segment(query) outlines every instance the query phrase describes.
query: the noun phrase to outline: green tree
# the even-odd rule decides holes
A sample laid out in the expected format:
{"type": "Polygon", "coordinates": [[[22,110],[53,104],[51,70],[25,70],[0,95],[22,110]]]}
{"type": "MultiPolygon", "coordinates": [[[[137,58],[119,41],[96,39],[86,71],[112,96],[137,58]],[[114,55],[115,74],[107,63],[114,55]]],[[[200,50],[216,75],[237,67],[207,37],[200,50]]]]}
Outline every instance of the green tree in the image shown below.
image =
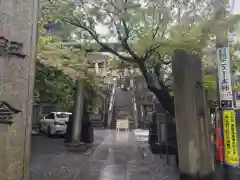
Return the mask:
{"type": "MultiPolygon", "coordinates": [[[[93,99],[102,94],[101,93],[101,79],[96,75],[94,70],[89,69],[82,50],[78,49],[70,49],[62,46],[60,41],[56,37],[52,36],[40,36],[38,43],[39,43],[37,56],[36,83],[35,97],[38,97],[38,101],[45,101],[58,103],[65,109],[71,109],[73,103],[75,91],[75,83],[74,83],[77,78],[80,78],[84,80],[85,87],[87,92],[91,92],[91,97],[88,98],[93,99]]],[[[89,105],[93,107],[94,100],[93,103],[89,105]]]]}
{"type": "Polygon", "coordinates": [[[43,60],[51,59],[53,56],[48,56],[47,52],[51,49],[53,51],[58,51],[58,49],[51,48],[53,47],[50,45],[61,41],[57,36],[44,35],[45,30],[44,25],[48,22],[53,20],[48,12],[44,9],[43,9],[39,23],[39,34],[37,48],[36,71],[36,78],[35,83],[34,98],[35,102],[40,103],[44,102],[51,103],[55,103],[61,106],[62,109],[67,111],[71,109],[73,104],[75,90],[75,86],[73,80],[61,70],[52,64],[43,63],[43,60]]]}
{"type": "Polygon", "coordinates": [[[197,53],[202,57],[204,52],[203,50],[207,45],[210,39],[217,33],[221,33],[239,19],[239,16],[233,16],[229,15],[226,19],[215,20],[219,13],[226,9],[222,6],[215,9],[211,0],[205,0],[185,1],[181,3],[175,0],[169,1],[164,0],[160,1],[154,0],[147,0],[143,2],[139,1],[121,0],[89,1],[49,0],[51,7],[51,11],[55,13],[55,18],[61,20],[66,23],[73,25],[85,32],[85,37],[92,39],[99,45],[106,50],[116,56],[121,60],[132,64],[136,64],[141,71],[145,79],[149,89],[154,93],[163,106],[170,114],[174,116],[173,98],[171,97],[169,88],[165,85],[160,76],[159,67],[166,65],[171,63],[171,57],[176,49],[183,49],[192,53],[197,53]],[[112,38],[118,42],[126,53],[126,55],[118,52],[113,48],[104,42],[112,38]],[[100,24],[106,28],[102,31],[109,31],[101,34],[96,26],[100,24]],[[152,71],[157,78],[152,79],[152,71]]]}
{"type": "MultiPolygon", "coordinates": [[[[93,99],[90,104],[91,107],[95,103],[94,100],[100,93],[100,82],[98,77],[92,72],[85,73],[87,68],[87,64],[82,61],[85,59],[83,50],[77,50],[69,48],[62,46],[62,37],[58,33],[50,34],[46,33],[45,25],[54,21],[51,11],[47,8],[43,8],[47,6],[46,4],[42,9],[42,13],[39,22],[39,34],[37,50],[36,77],[35,89],[34,93],[36,102],[47,102],[56,103],[60,105],[65,110],[71,110],[74,102],[75,92],[75,80],[78,73],[85,82],[85,87],[87,92],[90,92],[91,96],[88,98],[93,99]]],[[[69,25],[62,24],[63,29],[69,25]]]]}
{"type": "Polygon", "coordinates": [[[61,21],[54,19],[52,13],[48,7],[48,0],[43,0],[42,2],[41,0],[40,13],[40,19],[39,23],[40,31],[40,35],[48,35],[57,37],[62,41],[68,41],[72,39],[72,37],[71,36],[74,31],[76,31],[76,27],[72,25],[64,23],[61,21]]]}
{"type": "Polygon", "coordinates": [[[46,65],[42,63],[39,61],[37,61],[36,66],[36,70],[35,91],[35,102],[41,103],[44,102],[51,103],[55,103],[61,106],[62,109],[67,111],[71,110],[73,104],[75,92],[75,85],[73,79],[71,78],[62,71],[55,67],[46,65]]]}

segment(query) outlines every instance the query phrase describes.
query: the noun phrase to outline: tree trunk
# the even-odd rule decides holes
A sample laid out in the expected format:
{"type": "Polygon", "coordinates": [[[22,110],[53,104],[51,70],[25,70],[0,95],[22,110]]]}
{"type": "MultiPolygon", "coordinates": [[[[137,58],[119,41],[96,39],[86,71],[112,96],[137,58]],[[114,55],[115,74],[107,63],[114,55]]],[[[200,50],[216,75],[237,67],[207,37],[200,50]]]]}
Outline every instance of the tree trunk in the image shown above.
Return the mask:
{"type": "Polygon", "coordinates": [[[173,97],[171,97],[168,90],[166,89],[157,89],[153,91],[153,92],[156,96],[158,100],[161,104],[164,109],[173,117],[175,117],[174,102],[174,101],[173,97]]]}
{"type": "MultiPolygon", "coordinates": [[[[154,79],[152,74],[148,72],[145,66],[144,62],[139,61],[138,65],[147,84],[150,91],[152,91],[156,96],[158,100],[162,105],[163,108],[173,117],[175,117],[174,102],[174,100],[170,93],[169,89],[165,86],[163,81],[158,77],[158,81],[157,81],[154,79]]],[[[157,73],[156,76],[158,76],[157,73]]]]}

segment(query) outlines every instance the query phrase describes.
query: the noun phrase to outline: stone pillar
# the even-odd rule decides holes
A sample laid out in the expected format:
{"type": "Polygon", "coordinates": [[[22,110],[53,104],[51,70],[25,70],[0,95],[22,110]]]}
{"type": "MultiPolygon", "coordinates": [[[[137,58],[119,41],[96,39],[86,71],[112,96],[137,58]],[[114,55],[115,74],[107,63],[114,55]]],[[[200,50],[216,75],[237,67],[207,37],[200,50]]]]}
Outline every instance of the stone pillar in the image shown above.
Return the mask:
{"type": "Polygon", "coordinates": [[[96,74],[100,73],[99,72],[99,67],[98,62],[95,62],[95,66],[96,74]]]}
{"type": "Polygon", "coordinates": [[[28,171],[32,118],[32,100],[35,75],[35,58],[37,29],[38,7],[38,0],[23,0],[19,1],[13,0],[1,0],[0,3],[0,180],[24,180],[28,179],[28,171]]]}
{"type": "Polygon", "coordinates": [[[174,86],[174,96],[177,132],[178,150],[179,158],[180,180],[210,180],[214,179],[214,149],[212,145],[211,134],[211,128],[209,114],[207,107],[206,97],[205,97],[202,77],[201,66],[201,59],[196,55],[190,55],[182,50],[177,50],[174,55],[172,65],[173,70],[174,86]]]}
{"type": "Polygon", "coordinates": [[[76,97],[74,106],[73,123],[72,141],[72,144],[75,145],[81,144],[81,133],[82,129],[83,117],[84,96],[84,81],[78,77],[76,81],[76,97]]]}

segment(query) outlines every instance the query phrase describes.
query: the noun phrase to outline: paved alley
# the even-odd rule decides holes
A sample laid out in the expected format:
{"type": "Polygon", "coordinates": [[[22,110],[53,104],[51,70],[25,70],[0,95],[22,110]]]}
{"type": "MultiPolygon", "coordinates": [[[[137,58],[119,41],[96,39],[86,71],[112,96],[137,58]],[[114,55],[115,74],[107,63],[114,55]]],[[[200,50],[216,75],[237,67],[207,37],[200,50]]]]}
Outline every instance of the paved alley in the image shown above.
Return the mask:
{"type": "Polygon", "coordinates": [[[95,129],[94,134],[95,138],[94,147],[85,152],[69,152],[64,144],[64,139],[60,138],[49,138],[44,135],[33,136],[31,146],[31,154],[29,172],[29,179],[32,180],[72,180],[83,168],[87,162],[89,158],[93,153],[97,146],[107,137],[110,132],[109,130],[99,130],[95,129]]]}
{"type": "Polygon", "coordinates": [[[174,167],[174,163],[168,166],[165,158],[159,155],[155,155],[150,152],[148,148],[148,131],[139,129],[128,132],[117,132],[114,130],[98,130],[94,129],[95,139],[95,146],[87,151],[85,152],[69,152],[64,145],[63,139],[49,138],[43,135],[41,136],[33,136],[32,141],[32,149],[29,176],[30,174],[30,180],[178,180],[178,174],[174,167]]]}
{"type": "Polygon", "coordinates": [[[155,161],[153,163],[157,163],[157,168],[155,164],[151,164],[153,159],[145,156],[142,151],[136,139],[134,132],[120,132],[112,131],[104,140],[98,147],[94,153],[90,158],[88,162],[80,172],[73,180],[164,180],[178,180],[178,176],[176,172],[167,166],[163,160],[159,156],[154,157],[155,161]]]}

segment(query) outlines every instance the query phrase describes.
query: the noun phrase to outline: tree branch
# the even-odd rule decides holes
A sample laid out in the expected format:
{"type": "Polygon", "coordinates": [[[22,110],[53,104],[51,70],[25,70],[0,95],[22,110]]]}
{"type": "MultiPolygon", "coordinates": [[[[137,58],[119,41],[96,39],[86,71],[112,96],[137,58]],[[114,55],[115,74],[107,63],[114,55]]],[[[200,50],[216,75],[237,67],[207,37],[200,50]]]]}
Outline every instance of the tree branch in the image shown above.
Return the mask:
{"type": "MultiPolygon", "coordinates": [[[[123,47],[135,60],[139,60],[142,58],[136,54],[130,47],[128,43],[128,42],[130,35],[130,29],[128,27],[127,23],[125,19],[121,19],[121,21],[120,21],[123,26],[124,33],[124,37],[121,36],[120,32],[118,33],[119,37],[122,37],[121,40],[120,40],[123,47]]],[[[124,8],[122,13],[127,13],[127,11],[126,7],[125,7],[124,8]]],[[[128,2],[127,0],[124,0],[124,7],[125,5],[126,6],[128,2]]]]}
{"type": "Polygon", "coordinates": [[[128,43],[129,35],[129,31],[130,31],[127,26],[127,24],[125,20],[122,20],[124,30],[125,34],[125,36],[121,41],[121,43],[123,47],[132,57],[133,58],[136,60],[139,60],[137,61],[141,60],[141,57],[136,54],[130,47],[128,43]]]}
{"type": "Polygon", "coordinates": [[[162,46],[163,45],[155,45],[157,46],[153,47],[146,51],[145,55],[143,57],[144,60],[146,60],[152,56],[156,51],[154,50],[156,50],[162,46]]]}
{"type": "MultiPolygon", "coordinates": [[[[131,57],[122,55],[109,46],[102,42],[101,41],[99,38],[99,36],[95,31],[92,26],[89,27],[85,24],[73,14],[71,14],[71,18],[65,17],[61,17],[58,19],[62,20],[62,21],[77,27],[82,29],[89,33],[94,40],[102,47],[107,51],[115,55],[119,58],[125,61],[132,62],[136,61],[134,57],[131,57]]],[[[57,5],[54,4],[53,0],[48,0],[50,4],[57,8],[57,5]]],[[[112,4],[110,0],[109,3],[111,3],[112,4]]],[[[91,22],[88,23],[91,24],[91,22]]]]}
{"type": "Polygon", "coordinates": [[[134,62],[134,59],[130,57],[122,55],[113,49],[111,47],[100,41],[98,35],[90,29],[83,25],[81,23],[75,16],[73,16],[74,20],[78,22],[76,22],[72,21],[72,20],[65,17],[63,17],[59,18],[63,21],[75,26],[84,30],[89,33],[96,42],[102,47],[109,52],[115,55],[119,58],[126,61],[130,62],[134,62]]]}
{"type": "Polygon", "coordinates": [[[174,101],[170,94],[169,89],[165,86],[163,82],[160,82],[161,89],[157,88],[154,84],[154,80],[153,79],[147,71],[146,67],[145,66],[143,61],[142,60],[139,64],[138,62],[139,67],[146,82],[148,86],[149,90],[150,90],[155,94],[159,101],[162,105],[162,106],[168,113],[174,117],[175,117],[174,102],[174,101]]]}
{"type": "Polygon", "coordinates": [[[139,67],[139,69],[140,69],[145,80],[147,84],[149,89],[154,92],[155,91],[159,90],[154,86],[154,81],[153,79],[149,74],[145,66],[143,61],[138,63],[139,67]]]}

